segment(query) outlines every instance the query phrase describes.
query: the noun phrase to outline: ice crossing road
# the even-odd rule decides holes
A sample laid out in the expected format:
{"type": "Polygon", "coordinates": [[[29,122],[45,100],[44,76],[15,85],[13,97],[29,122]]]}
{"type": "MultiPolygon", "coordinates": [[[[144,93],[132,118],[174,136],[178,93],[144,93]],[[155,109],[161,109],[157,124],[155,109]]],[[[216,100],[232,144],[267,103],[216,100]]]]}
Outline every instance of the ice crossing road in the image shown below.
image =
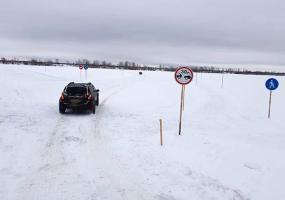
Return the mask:
{"type": "Polygon", "coordinates": [[[164,72],[146,72],[141,76],[135,71],[108,70],[88,69],[88,78],[100,91],[100,103],[95,115],[85,112],[69,112],[63,115],[58,114],[58,99],[63,88],[70,81],[82,82],[78,68],[60,67],[43,67],[0,65],[1,72],[0,77],[1,91],[0,102],[1,109],[0,118],[0,199],[11,200],[20,200],[57,199],[61,200],[142,199],[172,200],[177,199],[284,199],[285,195],[282,186],[282,181],[285,177],[283,171],[285,162],[279,155],[285,154],[283,131],[285,127],[282,118],[285,112],[284,107],[279,107],[285,99],[281,91],[285,79],[280,79],[280,89],[274,93],[274,104],[272,108],[272,117],[270,121],[266,118],[267,93],[264,89],[264,80],[268,77],[225,75],[225,84],[223,89],[220,88],[220,75],[204,74],[202,80],[186,89],[184,120],[182,136],[178,137],[179,97],[180,88],[173,78],[173,74],[164,72]],[[159,118],[164,119],[164,132],[165,146],[159,147],[159,118]],[[242,83],[254,83],[247,87],[237,87],[242,83]]]}

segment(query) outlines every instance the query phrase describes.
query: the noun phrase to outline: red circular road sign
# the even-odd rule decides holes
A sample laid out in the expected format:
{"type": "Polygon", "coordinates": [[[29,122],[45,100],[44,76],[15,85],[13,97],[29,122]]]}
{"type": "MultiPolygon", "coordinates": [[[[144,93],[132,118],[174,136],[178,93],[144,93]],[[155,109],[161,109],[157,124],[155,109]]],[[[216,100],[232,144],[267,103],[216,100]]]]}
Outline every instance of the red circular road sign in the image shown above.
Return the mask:
{"type": "Polygon", "coordinates": [[[190,68],[186,67],[179,67],[175,72],[175,79],[179,84],[186,85],[190,83],[193,79],[193,72],[190,68]]]}
{"type": "Polygon", "coordinates": [[[80,71],[82,68],[83,70],[83,65],[81,63],[79,66],[80,71]]]}

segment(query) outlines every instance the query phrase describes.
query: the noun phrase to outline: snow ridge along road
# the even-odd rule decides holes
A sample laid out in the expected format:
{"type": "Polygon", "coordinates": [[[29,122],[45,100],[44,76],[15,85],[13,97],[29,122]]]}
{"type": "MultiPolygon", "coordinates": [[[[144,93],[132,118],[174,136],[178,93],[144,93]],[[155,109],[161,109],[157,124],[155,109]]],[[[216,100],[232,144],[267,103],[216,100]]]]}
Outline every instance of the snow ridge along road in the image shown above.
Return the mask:
{"type": "MultiPolygon", "coordinates": [[[[88,78],[100,91],[100,104],[94,115],[86,111],[62,115],[58,114],[58,99],[63,88],[70,81],[82,82],[78,69],[67,67],[47,67],[47,71],[42,67],[0,65],[1,71],[0,77],[1,89],[0,106],[0,199],[10,200],[65,199],[71,200],[122,199],[148,199],[168,200],[179,199],[285,199],[285,194],[282,187],[282,182],[285,178],[283,171],[285,163],[279,155],[285,154],[285,137],[282,131],[285,127],[283,122],[285,111],[282,103],[285,99],[284,94],[279,91],[274,92],[273,98],[272,115],[270,121],[266,118],[268,94],[264,87],[264,81],[269,77],[224,75],[224,89],[220,88],[220,75],[206,74],[195,84],[190,85],[186,90],[184,118],[182,136],[177,136],[180,88],[173,79],[173,73],[157,72],[146,72],[141,76],[135,71],[89,69],[88,78]],[[163,118],[165,145],[160,148],[159,141],[159,118],[163,118]]],[[[280,91],[285,82],[283,76],[280,80],[280,91]]]]}

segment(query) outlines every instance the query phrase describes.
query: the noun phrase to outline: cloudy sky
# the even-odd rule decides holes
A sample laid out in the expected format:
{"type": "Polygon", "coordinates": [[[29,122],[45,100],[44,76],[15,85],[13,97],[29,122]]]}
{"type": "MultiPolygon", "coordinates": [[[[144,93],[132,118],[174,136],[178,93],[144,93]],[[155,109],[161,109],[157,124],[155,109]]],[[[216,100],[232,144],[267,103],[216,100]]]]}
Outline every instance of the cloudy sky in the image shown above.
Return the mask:
{"type": "Polygon", "coordinates": [[[220,64],[260,64],[285,65],[285,0],[279,0],[100,0],[1,0],[0,15],[0,56],[31,56],[65,58],[70,59],[83,58],[105,60],[116,62],[123,60],[135,61],[139,63],[164,63],[187,64],[201,63],[220,64]]]}

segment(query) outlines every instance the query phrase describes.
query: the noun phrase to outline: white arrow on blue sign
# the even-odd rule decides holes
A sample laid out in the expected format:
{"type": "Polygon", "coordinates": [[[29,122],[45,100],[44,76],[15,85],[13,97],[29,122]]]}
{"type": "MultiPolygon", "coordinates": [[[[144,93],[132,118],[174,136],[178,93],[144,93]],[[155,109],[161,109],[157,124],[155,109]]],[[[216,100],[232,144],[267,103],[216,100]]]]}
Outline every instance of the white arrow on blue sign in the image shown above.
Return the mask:
{"type": "Polygon", "coordinates": [[[274,90],[278,88],[279,84],[280,83],[276,80],[278,79],[273,78],[271,78],[267,80],[265,84],[266,88],[269,90],[274,90]]]}
{"type": "Polygon", "coordinates": [[[86,70],[89,68],[88,64],[85,64],[84,67],[85,71],[86,70]]]}

